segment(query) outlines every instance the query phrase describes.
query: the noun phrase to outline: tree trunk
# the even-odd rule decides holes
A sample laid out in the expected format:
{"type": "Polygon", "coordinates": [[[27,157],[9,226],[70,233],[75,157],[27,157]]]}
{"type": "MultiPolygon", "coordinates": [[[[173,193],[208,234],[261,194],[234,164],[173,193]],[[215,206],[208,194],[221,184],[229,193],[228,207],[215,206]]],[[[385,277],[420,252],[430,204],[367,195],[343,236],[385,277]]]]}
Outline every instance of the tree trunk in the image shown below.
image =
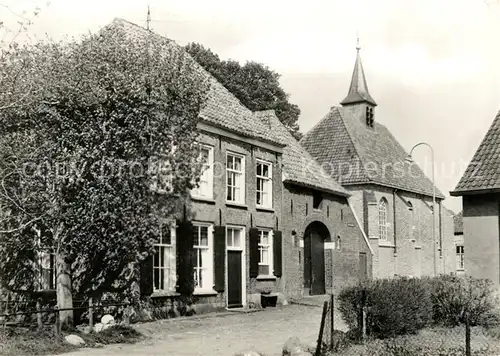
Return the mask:
{"type": "MultiPolygon", "coordinates": [[[[70,270],[70,266],[65,260],[64,256],[58,253],[56,256],[56,264],[57,278],[56,282],[57,302],[58,309],[73,308],[72,292],[71,283],[70,270]]],[[[73,310],[61,310],[59,314],[61,328],[64,330],[73,327],[73,310]]]]}

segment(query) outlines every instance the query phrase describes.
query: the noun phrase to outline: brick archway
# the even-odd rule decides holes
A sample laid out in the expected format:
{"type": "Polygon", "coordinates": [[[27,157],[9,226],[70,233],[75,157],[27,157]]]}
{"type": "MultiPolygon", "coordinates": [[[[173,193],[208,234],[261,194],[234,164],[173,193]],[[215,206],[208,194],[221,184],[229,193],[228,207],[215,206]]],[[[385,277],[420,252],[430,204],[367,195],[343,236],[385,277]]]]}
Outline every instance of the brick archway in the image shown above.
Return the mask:
{"type": "Polygon", "coordinates": [[[304,295],[322,295],[326,293],[325,278],[325,257],[324,242],[330,240],[331,236],[327,225],[320,221],[315,220],[308,224],[304,231],[303,237],[304,243],[304,262],[303,269],[304,295]]]}

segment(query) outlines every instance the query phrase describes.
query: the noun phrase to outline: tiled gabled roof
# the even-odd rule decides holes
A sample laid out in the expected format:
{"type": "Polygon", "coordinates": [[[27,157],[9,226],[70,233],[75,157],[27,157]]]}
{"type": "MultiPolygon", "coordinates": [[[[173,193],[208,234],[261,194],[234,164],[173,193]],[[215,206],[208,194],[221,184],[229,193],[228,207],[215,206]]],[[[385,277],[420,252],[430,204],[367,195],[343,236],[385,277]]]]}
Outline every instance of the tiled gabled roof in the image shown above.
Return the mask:
{"type": "Polygon", "coordinates": [[[479,192],[500,189],[500,111],[493,122],[474,155],[465,172],[461,178],[454,191],[450,192],[451,195],[458,196],[468,192],[479,192]]]}
{"type": "MultiPolygon", "coordinates": [[[[406,161],[408,154],[386,127],[376,122],[373,128],[367,127],[361,119],[352,115],[350,111],[343,108],[333,107],[327,115],[312,129],[302,138],[301,143],[316,160],[324,167],[329,169],[332,176],[343,185],[364,184],[370,183],[430,196],[433,194],[433,184],[416,164],[412,164],[406,161]]],[[[436,188],[436,197],[444,200],[444,195],[436,188]]]]}
{"type": "Polygon", "coordinates": [[[315,189],[343,196],[349,196],[348,191],[339,184],[326,173],[322,168],[299,143],[279,120],[276,116],[274,110],[267,110],[254,113],[258,118],[283,141],[288,142],[283,152],[283,167],[284,177],[283,181],[301,186],[315,189]]]}
{"type": "Polygon", "coordinates": [[[191,62],[198,72],[204,75],[209,82],[210,86],[207,101],[200,113],[201,119],[211,124],[231,131],[243,136],[254,138],[276,144],[283,147],[285,143],[279,140],[274,133],[266,128],[260,120],[256,120],[251,110],[247,108],[231,93],[200,65],[180,46],[173,41],[125,20],[117,18],[110,24],[105,27],[105,30],[122,30],[128,38],[138,41],[146,41],[149,36],[154,36],[155,39],[163,42],[169,50],[176,51],[182,51],[191,62]]]}

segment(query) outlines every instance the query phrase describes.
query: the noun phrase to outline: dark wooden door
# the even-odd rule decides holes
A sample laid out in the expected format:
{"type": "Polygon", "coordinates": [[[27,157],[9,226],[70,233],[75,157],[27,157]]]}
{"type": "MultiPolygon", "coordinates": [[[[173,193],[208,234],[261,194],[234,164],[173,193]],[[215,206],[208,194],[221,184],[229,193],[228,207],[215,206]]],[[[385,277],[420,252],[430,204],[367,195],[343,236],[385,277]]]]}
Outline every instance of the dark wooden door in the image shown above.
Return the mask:
{"type": "Polygon", "coordinates": [[[320,295],[325,294],[325,283],[324,276],[325,272],[324,253],[324,242],[323,237],[314,230],[311,234],[311,295],[320,295]]]}
{"type": "Polygon", "coordinates": [[[242,307],[242,251],[227,250],[228,278],[228,308],[242,307]]]}
{"type": "Polygon", "coordinates": [[[306,236],[304,240],[304,294],[317,295],[325,294],[325,289],[324,272],[325,268],[324,261],[324,240],[322,236],[315,231],[310,231],[306,236]]]}

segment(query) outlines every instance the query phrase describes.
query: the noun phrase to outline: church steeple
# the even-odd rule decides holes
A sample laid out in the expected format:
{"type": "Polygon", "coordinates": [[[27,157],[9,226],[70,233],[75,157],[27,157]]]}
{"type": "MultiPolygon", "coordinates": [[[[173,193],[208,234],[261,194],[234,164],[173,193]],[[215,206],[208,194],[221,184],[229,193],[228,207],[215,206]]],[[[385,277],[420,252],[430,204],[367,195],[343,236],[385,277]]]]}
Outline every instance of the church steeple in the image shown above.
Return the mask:
{"type": "Polygon", "coordinates": [[[359,38],[358,38],[356,47],[357,53],[356,60],[349,90],[348,94],[345,98],[340,104],[343,106],[354,104],[358,104],[365,103],[369,104],[373,106],[377,106],[376,102],[371,96],[369,92],[361,60],[360,53],[359,38]]]}

